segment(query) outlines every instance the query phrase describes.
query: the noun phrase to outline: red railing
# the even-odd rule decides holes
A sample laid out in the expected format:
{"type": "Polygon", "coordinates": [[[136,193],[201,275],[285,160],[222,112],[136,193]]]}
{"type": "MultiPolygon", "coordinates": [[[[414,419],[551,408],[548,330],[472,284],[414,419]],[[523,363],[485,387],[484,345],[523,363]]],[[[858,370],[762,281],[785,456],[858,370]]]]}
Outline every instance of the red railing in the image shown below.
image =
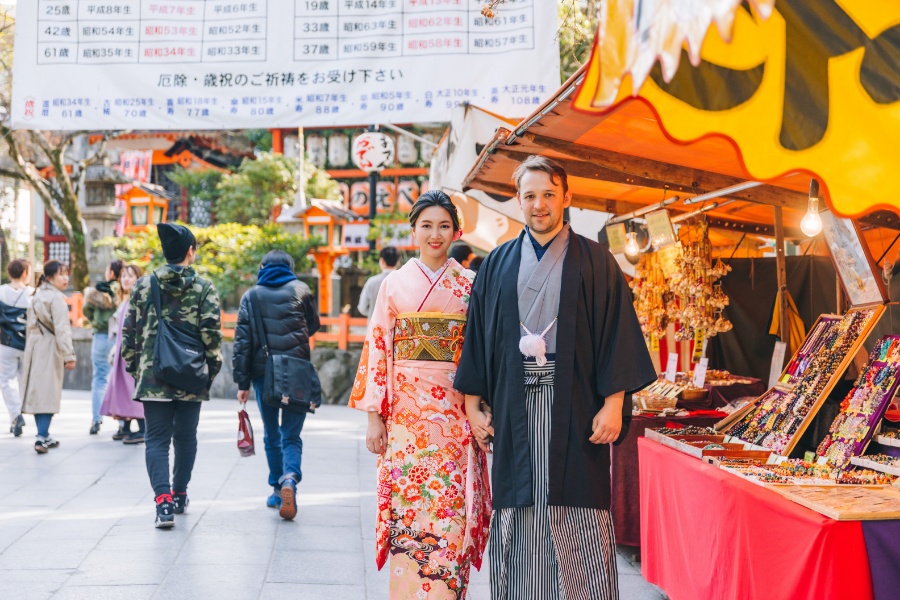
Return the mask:
{"type": "MultiPolygon", "coordinates": [[[[351,343],[363,343],[365,339],[365,333],[355,334],[351,332],[351,327],[366,327],[368,322],[367,318],[353,318],[348,314],[342,314],[336,317],[321,317],[322,329],[310,339],[310,349],[314,348],[317,343],[336,343],[339,349],[346,350],[351,343]]],[[[237,318],[237,313],[223,313],[221,315],[222,331],[226,338],[233,339],[237,318]]]]}

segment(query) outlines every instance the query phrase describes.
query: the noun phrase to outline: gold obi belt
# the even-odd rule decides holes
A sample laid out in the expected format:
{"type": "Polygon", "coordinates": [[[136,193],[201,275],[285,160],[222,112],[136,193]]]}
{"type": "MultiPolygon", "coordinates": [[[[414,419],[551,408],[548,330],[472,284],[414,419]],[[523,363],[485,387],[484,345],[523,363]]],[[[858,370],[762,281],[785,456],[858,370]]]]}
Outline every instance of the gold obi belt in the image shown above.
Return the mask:
{"type": "Polygon", "coordinates": [[[415,360],[458,363],[463,343],[467,316],[460,314],[449,314],[433,312],[423,312],[421,313],[405,313],[397,315],[394,331],[393,344],[394,360],[415,360]]]}

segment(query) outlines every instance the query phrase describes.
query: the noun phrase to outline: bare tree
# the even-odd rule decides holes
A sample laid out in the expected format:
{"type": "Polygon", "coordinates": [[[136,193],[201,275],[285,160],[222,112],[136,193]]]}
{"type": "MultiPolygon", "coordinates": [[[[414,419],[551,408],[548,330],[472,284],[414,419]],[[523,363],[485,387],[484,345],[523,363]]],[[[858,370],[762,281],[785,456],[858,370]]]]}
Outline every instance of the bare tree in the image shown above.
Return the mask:
{"type": "Polygon", "coordinates": [[[85,131],[61,132],[13,130],[10,125],[13,45],[15,19],[4,11],[0,17],[0,135],[3,143],[0,149],[0,175],[26,182],[41,200],[47,214],[63,233],[70,246],[71,258],[72,285],[76,290],[85,287],[89,282],[86,244],[87,238],[85,223],[79,203],[80,191],[84,189],[87,167],[102,162],[106,154],[106,143],[119,132],[89,132],[85,131]],[[72,148],[75,140],[91,133],[96,140],[82,156],[75,157],[72,148]]]}

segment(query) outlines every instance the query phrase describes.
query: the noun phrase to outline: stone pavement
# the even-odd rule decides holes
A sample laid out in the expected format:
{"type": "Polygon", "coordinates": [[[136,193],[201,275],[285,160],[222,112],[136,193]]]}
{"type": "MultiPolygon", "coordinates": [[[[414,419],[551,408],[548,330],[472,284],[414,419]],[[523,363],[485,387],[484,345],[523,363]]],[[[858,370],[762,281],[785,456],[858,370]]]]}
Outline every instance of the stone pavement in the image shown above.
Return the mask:
{"type": "MultiPolygon", "coordinates": [[[[61,414],[55,417],[50,432],[62,444],[41,457],[33,451],[34,422],[30,417],[23,437],[14,438],[3,429],[0,433],[0,599],[109,600],[181,599],[256,600],[272,598],[374,600],[387,599],[387,568],[378,573],[374,565],[374,457],[364,449],[365,416],[348,408],[327,406],[308,418],[304,432],[303,481],[299,490],[300,512],[295,522],[281,521],[274,510],[265,508],[267,470],[262,445],[262,425],[254,406],[250,410],[257,436],[257,456],[242,459],[235,448],[237,401],[214,400],[206,404],[201,415],[197,461],[189,491],[191,502],[187,515],[177,517],[174,530],[164,531],[153,528],[153,500],[144,466],[144,448],[110,441],[116,425],[107,418],[99,436],[87,435],[90,422],[89,393],[65,391],[61,414]]],[[[619,555],[620,586],[622,600],[664,599],[662,592],[642,579],[638,568],[619,555]]],[[[474,573],[469,599],[488,600],[488,572],[474,573]]]]}

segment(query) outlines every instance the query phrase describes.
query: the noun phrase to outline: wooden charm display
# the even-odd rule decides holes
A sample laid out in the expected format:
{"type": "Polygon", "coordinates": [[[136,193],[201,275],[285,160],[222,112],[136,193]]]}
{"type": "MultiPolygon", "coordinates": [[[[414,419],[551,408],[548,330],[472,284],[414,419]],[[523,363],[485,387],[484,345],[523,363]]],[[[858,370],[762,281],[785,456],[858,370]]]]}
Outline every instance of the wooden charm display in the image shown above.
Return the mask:
{"type": "Polygon", "coordinates": [[[776,453],[787,456],[794,448],[831,391],[837,383],[885,309],[881,304],[877,306],[850,310],[838,322],[830,318],[820,320],[791,362],[797,366],[795,374],[785,373],[776,389],[768,392],[755,403],[728,429],[728,433],[745,441],[772,449],[776,453]],[[807,361],[800,354],[804,348],[816,348],[807,361]]]}
{"type": "Polygon", "coordinates": [[[886,291],[858,227],[852,220],[839,218],[829,213],[823,215],[824,233],[836,271],[852,308],[844,315],[821,315],[781,375],[777,385],[757,400],[717,424],[716,429],[752,443],[764,446],[781,455],[788,456],[792,452],[833,388],[838,382],[884,312],[887,299],[886,291]]]}

